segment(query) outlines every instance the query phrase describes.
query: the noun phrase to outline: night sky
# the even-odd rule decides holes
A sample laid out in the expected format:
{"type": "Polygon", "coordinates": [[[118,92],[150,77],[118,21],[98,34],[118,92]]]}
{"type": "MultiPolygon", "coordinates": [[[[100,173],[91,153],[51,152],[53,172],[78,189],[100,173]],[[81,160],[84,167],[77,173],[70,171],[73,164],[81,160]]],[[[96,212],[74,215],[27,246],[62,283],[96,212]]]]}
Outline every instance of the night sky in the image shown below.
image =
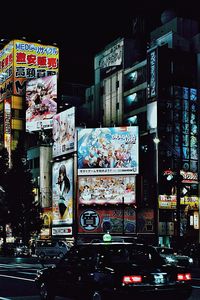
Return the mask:
{"type": "Polygon", "coordinates": [[[72,2],[63,0],[58,0],[53,2],[41,0],[36,1],[18,1],[18,3],[6,2],[1,3],[0,28],[0,38],[7,38],[9,39],[26,37],[28,41],[36,42],[40,40],[45,44],[51,44],[56,42],[60,50],[60,79],[67,82],[84,84],[89,85],[93,84],[93,63],[94,55],[101,51],[107,45],[119,37],[132,37],[132,21],[134,17],[138,15],[145,16],[148,20],[149,28],[152,29],[161,24],[160,19],[161,13],[166,9],[174,8],[178,15],[200,19],[200,12],[198,9],[198,1],[191,0],[186,4],[178,0],[159,0],[146,1],[142,0],[122,1],[94,1],[73,0],[72,2]]]}

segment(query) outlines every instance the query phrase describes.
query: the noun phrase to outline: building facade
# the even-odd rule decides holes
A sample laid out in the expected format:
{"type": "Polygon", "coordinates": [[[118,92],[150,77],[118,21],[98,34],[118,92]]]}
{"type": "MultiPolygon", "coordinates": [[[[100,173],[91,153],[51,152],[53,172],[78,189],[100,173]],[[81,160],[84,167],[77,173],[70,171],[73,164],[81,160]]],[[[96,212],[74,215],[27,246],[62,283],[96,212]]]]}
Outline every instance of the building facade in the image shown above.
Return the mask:
{"type": "MultiPolygon", "coordinates": [[[[173,16],[169,18],[163,18],[163,24],[150,33],[150,42],[146,45],[146,56],[138,60],[134,58],[128,66],[122,65],[120,69],[108,67],[113,71],[105,75],[106,68],[99,70],[102,66],[100,56],[95,56],[95,85],[86,91],[86,105],[91,113],[96,116],[94,106],[99,107],[102,114],[101,122],[104,127],[119,125],[139,126],[140,138],[139,156],[140,170],[136,178],[136,200],[137,204],[136,221],[137,232],[157,243],[169,245],[178,240],[186,240],[199,241],[199,202],[198,181],[199,175],[198,124],[199,116],[198,111],[199,103],[199,38],[198,25],[196,21],[181,18],[173,16]]],[[[116,41],[112,47],[120,48],[122,41],[116,41]]]]}

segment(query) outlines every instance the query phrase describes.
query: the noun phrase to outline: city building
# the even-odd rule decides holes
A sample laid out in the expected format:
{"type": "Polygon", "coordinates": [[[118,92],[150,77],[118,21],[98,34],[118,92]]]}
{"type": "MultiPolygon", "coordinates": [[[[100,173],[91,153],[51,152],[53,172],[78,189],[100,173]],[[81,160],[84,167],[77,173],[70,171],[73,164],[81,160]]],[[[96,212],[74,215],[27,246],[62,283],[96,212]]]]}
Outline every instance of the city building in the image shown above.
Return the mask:
{"type": "Polygon", "coordinates": [[[138,59],[134,58],[128,66],[122,63],[122,56],[125,62],[127,51],[123,51],[120,62],[120,51],[123,47],[123,39],[118,40],[107,46],[103,52],[95,56],[95,81],[93,86],[86,91],[86,105],[94,120],[98,119],[102,126],[106,127],[119,126],[139,126],[140,137],[139,156],[139,172],[136,176],[136,223],[137,233],[142,235],[146,238],[150,238],[153,242],[168,245],[180,240],[199,241],[199,202],[198,181],[199,175],[198,158],[198,135],[197,131],[198,117],[199,59],[199,27],[196,21],[177,17],[173,12],[167,11],[161,15],[162,25],[150,33],[150,39],[146,45],[146,54],[138,59]],[[115,59],[108,59],[112,52],[115,59]]]}

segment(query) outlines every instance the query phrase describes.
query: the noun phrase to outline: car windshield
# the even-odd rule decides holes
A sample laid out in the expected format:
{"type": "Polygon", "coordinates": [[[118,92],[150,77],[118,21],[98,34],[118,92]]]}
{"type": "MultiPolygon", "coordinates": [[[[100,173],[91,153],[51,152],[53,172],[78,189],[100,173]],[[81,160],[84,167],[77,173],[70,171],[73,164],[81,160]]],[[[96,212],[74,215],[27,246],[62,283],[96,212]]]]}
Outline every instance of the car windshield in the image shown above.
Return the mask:
{"type": "MultiPolygon", "coordinates": [[[[144,264],[149,263],[158,264],[163,263],[163,260],[153,247],[147,247],[143,245],[137,245],[122,243],[124,244],[116,244],[100,245],[96,244],[96,245],[92,244],[89,246],[82,246],[78,248],[77,254],[78,256],[88,260],[92,260],[95,258],[101,262],[105,264],[127,264],[125,263],[132,264],[144,264]]],[[[69,253],[67,256],[69,257],[69,253]]]]}
{"type": "Polygon", "coordinates": [[[108,260],[111,264],[115,264],[115,263],[119,264],[122,263],[122,264],[126,263],[139,264],[154,263],[160,261],[160,257],[155,254],[150,248],[142,246],[130,245],[132,246],[122,247],[118,247],[107,249],[107,251],[105,251],[105,260],[108,260]]]}
{"type": "Polygon", "coordinates": [[[173,255],[174,254],[174,250],[171,248],[166,248],[158,247],[157,249],[160,254],[168,254],[166,255],[172,254],[173,255]]]}

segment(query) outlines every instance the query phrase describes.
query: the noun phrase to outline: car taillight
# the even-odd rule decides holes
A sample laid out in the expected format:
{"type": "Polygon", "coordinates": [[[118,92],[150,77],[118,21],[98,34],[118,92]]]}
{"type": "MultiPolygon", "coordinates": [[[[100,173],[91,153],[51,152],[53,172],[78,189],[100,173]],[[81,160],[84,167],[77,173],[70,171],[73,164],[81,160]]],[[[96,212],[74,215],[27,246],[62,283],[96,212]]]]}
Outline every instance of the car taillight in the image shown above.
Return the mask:
{"type": "Polygon", "coordinates": [[[130,276],[124,276],[122,281],[124,285],[125,284],[140,283],[142,282],[142,276],[138,275],[132,275],[130,276]]]}
{"type": "Polygon", "coordinates": [[[191,274],[189,273],[185,273],[181,274],[183,273],[178,273],[177,276],[177,280],[180,281],[187,281],[192,279],[191,276],[191,274]]]}

